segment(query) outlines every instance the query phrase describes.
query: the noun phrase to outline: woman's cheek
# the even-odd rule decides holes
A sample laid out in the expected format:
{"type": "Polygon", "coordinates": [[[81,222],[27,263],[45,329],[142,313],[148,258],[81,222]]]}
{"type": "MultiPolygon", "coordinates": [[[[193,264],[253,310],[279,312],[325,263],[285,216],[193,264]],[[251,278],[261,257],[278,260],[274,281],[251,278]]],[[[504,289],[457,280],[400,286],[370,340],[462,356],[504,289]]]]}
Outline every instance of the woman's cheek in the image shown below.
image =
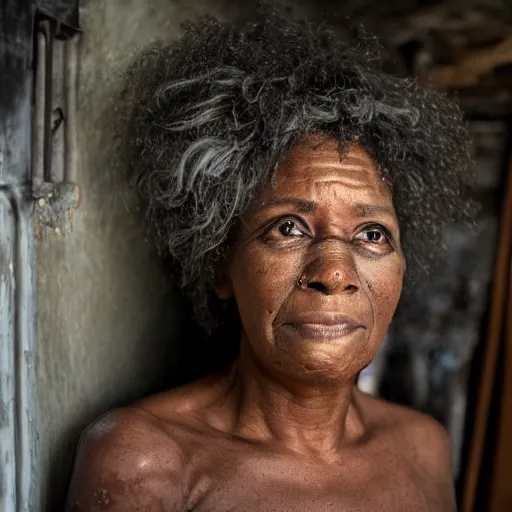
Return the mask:
{"type": "Polygon", "coordinates": [[[401,294],[403,278],[403,266],[402,259],[397,253],[396,257],[384,262],[377,266],[373,265],[367,265],[365,274],[368,288],[376,317],[375,321],[384,322],[388,325],[393,316],[401,294]]]}
{"type": "Polygon", "coordinates": [[[241,286],[240,292],[244,289],[248,292],[249,298],[253,301],[256,299],[265,303],[272,302],[277,302],[271,306],[276,308],[279,303],[283,301],[294,287],[299,271],[295,259],[279,253],[275,253],[269,254],[261,250],[256,250],[248,254],[241,254],[237,267],[237,280],[241,286]]]}

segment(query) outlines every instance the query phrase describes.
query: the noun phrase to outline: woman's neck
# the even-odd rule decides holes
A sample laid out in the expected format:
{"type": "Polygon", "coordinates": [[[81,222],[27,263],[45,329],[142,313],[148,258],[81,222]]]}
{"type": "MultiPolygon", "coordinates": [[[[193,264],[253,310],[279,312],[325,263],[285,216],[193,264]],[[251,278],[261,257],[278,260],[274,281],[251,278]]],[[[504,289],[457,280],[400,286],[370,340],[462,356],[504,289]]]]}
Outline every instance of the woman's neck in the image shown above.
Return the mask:
{"type": "Polygon", "coordinates": [[[249,352],[242,348],[240,357],[235,364],[229,377],[231,404],[233,408],[232,427],[233,433],[254,439],[278,441],[293,451],[323,457],[330,459],[337,456],[341,445],[360,438],[366,429],[354,394],[355,376],[347,381],[326,384],[302,383],[297,380],[290,382],[274,377],[260,367],[249,352]]]}

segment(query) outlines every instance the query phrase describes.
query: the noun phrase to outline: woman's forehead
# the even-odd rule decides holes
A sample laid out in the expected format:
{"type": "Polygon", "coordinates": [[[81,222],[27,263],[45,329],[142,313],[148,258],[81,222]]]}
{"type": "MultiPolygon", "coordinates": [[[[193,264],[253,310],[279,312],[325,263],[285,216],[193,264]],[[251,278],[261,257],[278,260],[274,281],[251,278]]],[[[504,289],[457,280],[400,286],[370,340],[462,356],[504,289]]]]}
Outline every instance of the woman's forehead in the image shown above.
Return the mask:
{"type": "Polygon", "coordinates": [[[395,221],[396,215],[390,190],[371,155],[359,144],[348,145],[342,153],[336,140],[323,138],[323,140],[313,139],[303,140],[296,144],[282,160],[276,170],[274,178],[268,182],[261,192],[254,200],[244,215],[246,219],[259,219],[261,215],[268,215],[289,209],[305,214],[326,215],[333,219],[340,216],[353,218],[383,215],[395,221]]]}
{"type": "Polygon", "coordinates": [[[368,195],[377,200],[388,201],[392,199],[389,188],[383,180],[381,173],[376,162],[364,147],[358,143],[348,144],[341,153],[339,143],[332,138],[321,138],[316,137],[304,138],[297,142],[279,164],[277,168],[273,180],[264,189],[261,199],[268,198],[295,192],[322,196],[344,192],[353,195],[368,195]]]}
{"type": "Polygon", "coordinates": [[[380,172],[376,162],[362,144],[355,142],[346,144],[341,152],[340,144],[336,139],[326,136],[312,135],[299,139],[283,158],[277,168],[277,174],[292,174],[297,171],[297,168],[303,169],[305,168],[309,169],[317,167],[331,168],[335,169],[344,168],[348,170],[360,170],[369,172],[380,177],[380,172]]]}

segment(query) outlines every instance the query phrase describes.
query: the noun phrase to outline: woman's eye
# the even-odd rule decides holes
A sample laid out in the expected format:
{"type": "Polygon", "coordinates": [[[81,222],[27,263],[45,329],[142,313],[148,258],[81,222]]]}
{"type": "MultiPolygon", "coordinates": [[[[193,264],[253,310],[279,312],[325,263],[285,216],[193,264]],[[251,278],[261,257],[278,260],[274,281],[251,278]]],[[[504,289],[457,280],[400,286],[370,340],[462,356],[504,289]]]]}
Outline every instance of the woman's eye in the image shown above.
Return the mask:
{"type": "Polygon", "coordinates": [[[296,222],[290,220],[286,220],[278,225],[278,229],[281,235],[288,237],[293,236],[302,236],[305,234],[297,226],[296,222]]]}
{"type": "Polygon", "coordinates": [[[390,235],[387,234],[384,228],[375,227],[371,227],[361,232],[358,238],[366,242],[370,243],[379,244],[388,243],[390,240],[390,235]]]}
{"type": "Polygon", "coordinates": [[[267,243],[276,244],[279,246],[291,247],[295,247],[295,244],[300,243],[310,236],[310,232],[306,224],[299,219],[288,216],[275,219],[266,227],[260,236],[260,239],[267,243]]]}

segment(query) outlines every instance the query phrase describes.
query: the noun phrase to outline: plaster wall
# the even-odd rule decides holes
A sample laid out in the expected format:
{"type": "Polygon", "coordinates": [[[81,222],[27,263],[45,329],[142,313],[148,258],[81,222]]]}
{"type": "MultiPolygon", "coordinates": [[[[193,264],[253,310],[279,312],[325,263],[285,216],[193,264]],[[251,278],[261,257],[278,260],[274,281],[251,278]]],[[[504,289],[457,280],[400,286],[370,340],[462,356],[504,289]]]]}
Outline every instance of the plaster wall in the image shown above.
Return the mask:
{"type": "Polygon", "coordinates": [[[116,111],[113,101],[124,83],[122,76],[138,49],[157,39],[169,40],[180,35],[180,23],[206,12],[223,17],[237,12],[225,1],[217,0],[188,2],[176,0],[88,0],[81,5],[80,22],[83,32],[79,46],[79,76],[77,134],[79,161],[77,179],[81,192],[81,203],[74,215],[72,230],[68,233],[60,233],[48,228],[41,229],[37,247],[38,339],[37,353],[39,457],[38,485],[41,495],[40,510],[62,510],[79,434],[88,423],[107,410],[179,381],[183,376],[181,350],[187,342],[183,327],[180,301],[154,257],[141,229],[127,186],[127,167],[117,121],[122,112],[116,111]]]}

